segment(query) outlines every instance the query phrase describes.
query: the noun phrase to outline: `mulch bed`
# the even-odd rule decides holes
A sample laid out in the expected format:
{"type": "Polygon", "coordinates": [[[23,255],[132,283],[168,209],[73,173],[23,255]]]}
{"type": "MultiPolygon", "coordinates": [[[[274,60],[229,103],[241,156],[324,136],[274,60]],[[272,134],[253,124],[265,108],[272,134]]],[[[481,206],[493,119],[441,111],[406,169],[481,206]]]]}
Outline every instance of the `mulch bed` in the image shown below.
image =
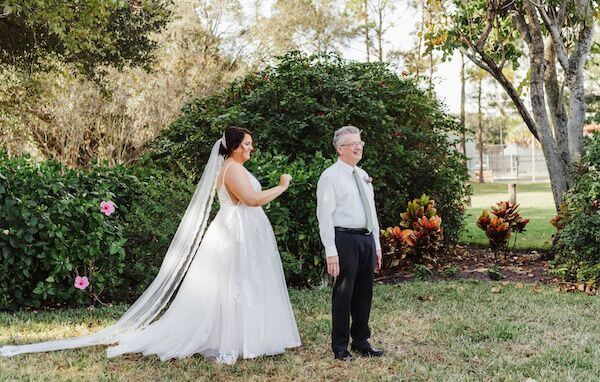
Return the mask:
{"type": "MultiPolygon", "coordinates": [[[[598,290],[585,284],[566,282],[546,273],[550,268],[551,252],[531,250],[523,251],[511,251],[495,256],[491,249],[474,246],[457,245],[447,251],[444,255],[423,264],[431,271],[431,275],[426,279],[431,280],[457,280],[472,279],[485,281],[500,280],[504,283],[536,283],[556,285],[558,290],[574,292],[579,291],[594,295],[598,290]]],[[[414,266],[416,265],[404,260],[399,266],[385,270],[379,274],[375,281],[383,283],[398,283],[413,280],[419,278],[414,266]]]]}

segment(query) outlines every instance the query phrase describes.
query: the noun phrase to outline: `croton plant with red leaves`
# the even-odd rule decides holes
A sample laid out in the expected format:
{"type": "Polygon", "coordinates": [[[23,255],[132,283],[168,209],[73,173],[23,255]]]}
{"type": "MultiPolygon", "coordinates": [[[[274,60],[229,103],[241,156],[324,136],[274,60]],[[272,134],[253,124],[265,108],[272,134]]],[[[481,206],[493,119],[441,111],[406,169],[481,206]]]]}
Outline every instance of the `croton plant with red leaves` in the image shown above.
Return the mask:
{"type": "Polygon", "coordinates": [[[426,259],[431,259],[435,253],[439,250],[443,237],[442,219],[437,213],[435,206],[435,201],[428,196],[424,194],[420,197],[409,202],[407,206],[407,210],[401,214],[401,219],[398,226],[390,227],[381,231],[381,237],[383,244],[384,254],[383,258],[384,268],[390,268],[398,265],[403,259],[407,258],[416,263],[420,263],[426,259]]]}
{"type": "Polygon", "coordinates": [[[509,239],[513,233],[525,233],[525,228],[530,219],[523,219],[517,211],[519,205],[508,201],[501,201],[496,204],[496,207],[492,206],[490,212],[484,210],[475,224],[481,229],[484,230],[489,241],[490,248],[494,250],[502,249],[506,249],[509,239]]]}

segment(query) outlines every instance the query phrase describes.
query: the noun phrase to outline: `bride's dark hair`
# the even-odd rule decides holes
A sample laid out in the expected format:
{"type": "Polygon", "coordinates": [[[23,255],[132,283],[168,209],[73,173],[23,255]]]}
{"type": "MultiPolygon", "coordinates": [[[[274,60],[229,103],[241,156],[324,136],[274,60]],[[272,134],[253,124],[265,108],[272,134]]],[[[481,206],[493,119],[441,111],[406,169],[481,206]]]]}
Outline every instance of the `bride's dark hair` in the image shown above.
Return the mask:
{"type": "Polygon", "coordinates": [[[234,126],[231,126],[226,129],[224,133],[225,143],[225,147],[222,143],[219,149],[219,154],[227,157],[236,149],[239,147],[245,136],[245,134],[252,136],[251,132],[247,129],[234,126]]]}

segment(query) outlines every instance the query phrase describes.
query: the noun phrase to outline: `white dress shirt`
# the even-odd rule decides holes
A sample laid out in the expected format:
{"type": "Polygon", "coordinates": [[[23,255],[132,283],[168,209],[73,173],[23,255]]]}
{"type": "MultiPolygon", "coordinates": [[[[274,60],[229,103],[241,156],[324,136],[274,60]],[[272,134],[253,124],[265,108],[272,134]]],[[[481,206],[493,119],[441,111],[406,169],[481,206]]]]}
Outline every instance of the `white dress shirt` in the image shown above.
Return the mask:
{"type": "Polygon", "coordinates": [[[338,256],[337,249],[335,245],[335,227],[354,228],[365,228],[367,224],[366,214],[355,179],[353,175],[353,169],[357,170],[364,183],[365,189],[373,215],[374,228],[372,234],[375,240],[376,249],[380,250],[379,234],[380,230],[375,207],[373,187],[366,172],[358,167],[353,167],[338,159],[338,161],[324,171],[319,179],[317,187],[317,216],[319,223],[320,236],[325,249],[326,257],[338,256]]]}

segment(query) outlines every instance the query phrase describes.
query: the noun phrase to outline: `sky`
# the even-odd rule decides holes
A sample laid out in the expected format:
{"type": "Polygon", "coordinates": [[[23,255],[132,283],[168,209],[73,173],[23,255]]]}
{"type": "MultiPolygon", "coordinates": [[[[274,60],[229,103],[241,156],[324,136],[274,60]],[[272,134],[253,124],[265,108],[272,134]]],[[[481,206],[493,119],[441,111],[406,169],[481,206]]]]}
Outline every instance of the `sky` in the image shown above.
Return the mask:
{"type": "MultiPolygon", "coordinates": [[[[448,112],[458,115],[460,112],[460,89],[461,85],[460,78],[460,53],[455,53],[449,62],[439,62],[434,73],[434,84],[437,95],[444,103],[447,107],[448,112]]],[[[413,46],[415,35],[411,34],[417,29],[416,21],[419,16],[416,10],[406,10],[405,8],[397,10],[396,14],[397,22],[395,22],[395,27],[388,31],[385,37],[387,43],[384,49],[384,53],[392,49],[408,50],[413,46]]],[[[364,42],[361,40],[355,40],[350,46],[342,50],[344,58],[362,61],[366,60],[366,52],[364,48],[364,42]]],[[[469,108],[467,99],[467,112],[469,108]]]]}
{"type": "MultiPolygon", "coordinates": [[[[460,111],[460,54],[456,53],[448,62],[439,62],[434,73],[434,82],[435,90],[438,96],[446,106],[448,112],[458,115],[460,111]]],[[[420,19],[420,15],[416,9],[407,6],[404,2],[399,2],[398,8],[388,19],[394,21],[394,27],[387,31],[385,38],[384,54],[391,49],[409,50],[413,47],[415,36],[414,32],[417,27],[416,23],[420,19]]],[[[366,61],[366,53],[363,40],[356,38],[347,46],[341,48],[342,56],[347,59],[362,61],[366,61]]],[[[251,15],[255,10],[256,5],[259,5],[261,14],[267,17],[271,16],[271,10],[275,0],[257,0],[241,0],[245,15],[251,15]]],[[[224,23],[225,28],[238,29],[240,25],[224,23]]],[[[467,101],[466,106],[467,112],[474,111],[474,106],[467,101]]]]}

